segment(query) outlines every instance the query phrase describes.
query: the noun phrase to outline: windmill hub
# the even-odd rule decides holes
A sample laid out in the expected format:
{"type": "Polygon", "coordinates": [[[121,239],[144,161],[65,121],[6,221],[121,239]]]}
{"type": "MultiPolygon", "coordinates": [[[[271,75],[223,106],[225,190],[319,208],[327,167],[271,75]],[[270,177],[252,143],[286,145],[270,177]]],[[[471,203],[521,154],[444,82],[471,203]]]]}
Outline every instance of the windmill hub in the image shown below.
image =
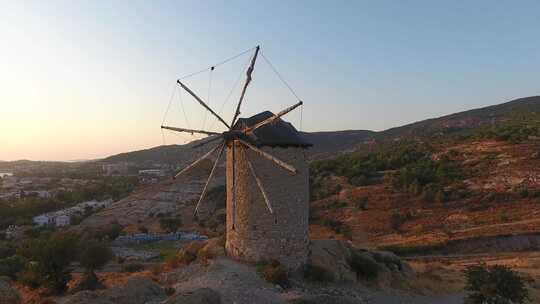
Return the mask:
{"type": "Polygon", "coordinates": [[[230,131],[226,131],[222,133],[223,139],[228,143],[234,140],[240,139],[241,140],[247,140],[247,136],[246,135],[243,131],[236,130],[232,130],[230,131]]]}

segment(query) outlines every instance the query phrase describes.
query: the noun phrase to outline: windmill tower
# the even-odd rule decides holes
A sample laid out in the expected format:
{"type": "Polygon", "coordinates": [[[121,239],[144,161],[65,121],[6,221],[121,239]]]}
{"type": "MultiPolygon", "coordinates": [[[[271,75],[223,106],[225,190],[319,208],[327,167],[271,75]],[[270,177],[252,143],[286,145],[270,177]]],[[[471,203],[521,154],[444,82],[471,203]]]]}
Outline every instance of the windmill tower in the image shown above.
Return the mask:
{"type": "Polygon", "coordinates": [[[289,269],[296,269],[305,263],[308,255],[309,171],[304,152],[307,147],[311,146],[291,124],[283,121],[281,117],[302,105],[302,101],[276,114],[265,111],[249,118],[239,118],[241,106],[248,86],[251,82],[253,69],[260,49],[257,45],[246,74],[246,78],[233,119],[229,124],[209,107],[200,97],[178,79],[177,83],[228,129],[223,133],[166,126],[160,128],[182,132],[206,134],[210,136],[198,146],[219,142],[213,149],[175,175],[175,178],[186,172],[216,152],[218,154],[195,210],[197,212],[224,151],[226,151],[227,212],[226,235],[226,250],[229,256],[237,259],[254,262],[261,260],[276,259],[289,269]]]}

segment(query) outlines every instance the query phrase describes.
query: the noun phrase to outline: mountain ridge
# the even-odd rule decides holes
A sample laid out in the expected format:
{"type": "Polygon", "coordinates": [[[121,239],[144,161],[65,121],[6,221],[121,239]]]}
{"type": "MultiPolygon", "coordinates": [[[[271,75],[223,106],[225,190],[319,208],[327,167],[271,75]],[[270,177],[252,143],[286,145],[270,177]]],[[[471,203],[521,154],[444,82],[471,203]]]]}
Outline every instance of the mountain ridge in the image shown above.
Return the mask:
{"type": "MultiPolygon", "coordinates": [[[[308,151],[310,158],[321,158],[338,153],[351,152],[374,140],[381,142],[385,141],[403,139],[415,139],[439,137],[485,126],[502,124],[516,115],[524,115],[540,113],[540,95],[514,99],[504,103],[468,110],[419,121],[397,127],[390,128],[382,131],[360,130],[327,131],[311,132],[302,132],[308,141],[314,144],[308,151]]],[[[165,162],[186,161],[192,157],[182,157],[182,154],[192,155],[189,150],[200,141],[194,141],[184,145],[175,145],[159,146],[147,149],[123,153],[107,157],[101,160],[102,162],[128,161],[136,159],[140,161],[156,161],[160,160],[165,162]]]]}

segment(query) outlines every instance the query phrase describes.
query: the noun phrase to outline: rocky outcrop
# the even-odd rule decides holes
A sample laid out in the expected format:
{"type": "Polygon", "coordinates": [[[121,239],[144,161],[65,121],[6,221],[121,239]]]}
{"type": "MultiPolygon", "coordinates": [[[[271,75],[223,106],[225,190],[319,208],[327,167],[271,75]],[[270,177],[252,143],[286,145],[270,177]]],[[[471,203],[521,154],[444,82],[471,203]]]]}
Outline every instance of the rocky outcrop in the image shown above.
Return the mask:
{"type": "Polygon", "coordinates": [[[143,304],[152,301],[162,301],[167,297],[162,287],[150,279],[142,277],[133,277],[124,286],[106,290],[103,294],[108,300],[118,304],[143,304]]]}
{"type": "Polygon", "coordinates": [[[105,298],[97,292],[91,291],[82,291],[68,297],[62,302],[60,303],[65,304],[114,304],[113,302],[105,298]]]}
{"type": "Polygon", "coordinates": [[[344,304],[354,304],[363,303],[358,300],[350,297],[344,296],[321,295],[316,295],[314,296],[307,296],[290,301],[290,304],[333,304],[337,303],[344,304]]]}
{"type": "Polygon", "coordinates": [[[219,293],[209,288],[201,288],[190,292],[186,292],[180,293],[175,295],[165,302],[165,304],[221,304],[221,297],[219,293]]]}
{"type": "Polygon", "coordinates": [[[21,299],[19,293],[15,289],[11,287],[9,280],[10,279],[4,278],[0,278],[0,304],[17,304],[21,303],[21,299]]]}
{"type": "Polygon", "coordinates": [[[339,240],[314,240],[311,242],[309,259],[308,263],[325,269],[331,273],[336,281],[352,282],[356,281],[356,275],[347,262],[351,255],[351,249],[347,244],[339,240]]]}
{"type": "Polygon", "coordinates": [[[160,302],[166,299],[167,297],[164,290],[159,285],[148,278],[142,277],[133,277],[125,285],[116,287],[102,291],[83,291],[67,298],[63,303],[64,304],[137,304],[143,304],[151,302],[160,302]]]}
{"type": "Polygon", "coordinates": [[[354,248],[349,244],[340,240],[313,240],[311,243],[309,261],[310,264],[324,269],[333,275],[334,279],[339,282],[355,282],[362,278],[363,268],[371,268],[365,270],[374,273],[370,279],[374,280],[380,285],[387,285],[392,281],[405,279],[415,274],[410,266],[398,256],[390,252],[384,251],[373,251],[354,248]],[[355,265],[360,265],[360,272],[351,266],[351,258],[354,257],[359,260],[355,265]]]}

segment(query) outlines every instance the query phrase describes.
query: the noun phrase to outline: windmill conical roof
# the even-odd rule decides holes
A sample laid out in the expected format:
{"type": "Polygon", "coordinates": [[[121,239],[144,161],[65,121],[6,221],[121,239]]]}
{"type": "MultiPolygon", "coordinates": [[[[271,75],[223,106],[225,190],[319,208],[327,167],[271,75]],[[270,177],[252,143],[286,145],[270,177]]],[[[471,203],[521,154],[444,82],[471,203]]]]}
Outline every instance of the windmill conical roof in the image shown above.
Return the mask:
{"type": "MultiPolygon", "coordinates": [[[[290,146],[301,147],[306,147],[313,146],[305,138],[292,124],[281,119],[278,119],[272,123],[263,126],[257,129],[253,132],[253,136],[249,136],[248,139],[251,143],[257,146],[273,146],[286,147],[290,146]]],[[[247,118],[239,118],[235,124],[233,129],[237,130],[241,130],[247,127],[252,126],[273,116],[274,114],[268,110],[247,118]]]]}

